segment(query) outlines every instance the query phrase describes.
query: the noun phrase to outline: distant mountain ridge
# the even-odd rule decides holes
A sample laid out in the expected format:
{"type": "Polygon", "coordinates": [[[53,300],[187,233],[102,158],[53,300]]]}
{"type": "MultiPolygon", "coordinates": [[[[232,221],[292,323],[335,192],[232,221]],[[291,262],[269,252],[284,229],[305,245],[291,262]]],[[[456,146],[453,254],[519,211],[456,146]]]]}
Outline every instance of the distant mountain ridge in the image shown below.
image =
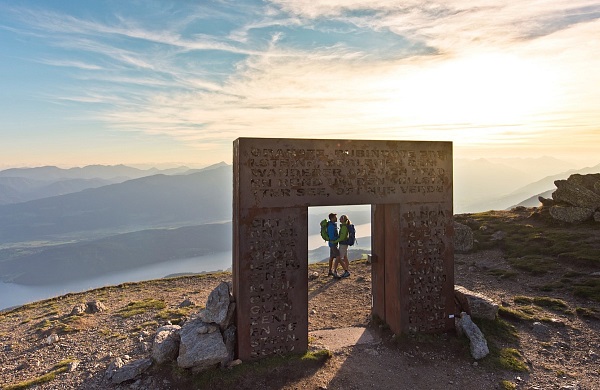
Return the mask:
{"type": "Polygon", "coordinates": [[[80,236],[99,234],[103,231],[113,234],[158,227],[173,227],[231,220],[232,180],[232,167],[228,165],[221,166],[185,175],[153,175],[59,196],[50,197],[27,202],[0,206],[0,243],[57,239],[62,236],[80,236]]]}
{"type": "Polygon", "coordinates": [[[0,205],[24,202],[81,191],[90,188],[95,188],[110,184],[121,183],[125,181],[158,174],[173,175],[195,173],[228,165],[221,162],[201,169],[193,169],[183,166],[166,169],[151,168],[147,169],[140,169],[122,165],[91,165],[66,169],[50,166],[31,168],[13,168],[0,171],[0,205]]]}
{"type": "Polygon", "coordinates": [[[44,181],[19,177],[0,177],[0,205],[25,202],[48,197],[63,195],[84,190],[90,188],[95,188],[123,181],[125,180],[91,179],[85,179],[81,178],[71,179],[61,179],[54,181],[44,181]]]}
{"type": "Polygon", "coordinates": [[[39,180],[82,179],[92,179],[97,178],[109,180],[117,178],[125,178],[130,179],[162,173],[166,174],[181,173],[190,169],[187,167],[182,167],[165,170],[154,168],[144,170],[120,164],[122,165],[92,165],[81,167],[75,167],[66,169],[53,166],[49,166],[29,168],[12,168],[0,171],[0,177],[20,177],[39,180]]]}

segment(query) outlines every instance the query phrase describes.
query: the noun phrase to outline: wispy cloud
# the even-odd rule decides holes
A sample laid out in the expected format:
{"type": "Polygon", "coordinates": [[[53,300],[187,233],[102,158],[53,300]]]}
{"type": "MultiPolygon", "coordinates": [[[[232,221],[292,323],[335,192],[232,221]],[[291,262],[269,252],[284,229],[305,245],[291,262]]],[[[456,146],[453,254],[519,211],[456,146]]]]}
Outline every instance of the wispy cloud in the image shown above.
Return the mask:
{"type": "Polygon", "coordinates": [[[59,102],[90,103],[94,118],[118,130],[166,136],[204,151],[218,148],[241,135],[263,136],[348,137],[407,139],[450,139],[466,144],[498,142],[521,145],[536,139],[557,140],[566,127],[588,138],[600,120],[597,110],[600,100],[600,41],[590,38],[600,36],[600,3],[587,0],[525,2],[452,0],[441,3],[416,0],[393,2],[385,0],[273,0],[252,5],[245,2],[230,9],[213,9],[200,5],[185,12],[166,9],[161,23],[152,24],[124,12],[99,20],[39,9],[10,8],[22,26],[8,27],[13,33],[34,34],[48,45],[62,50],[55,59],[47,55],[37,61],[50,66],[76,68],[72,77],[81,82],[76,87],[66,86],[52,96],[59,102]],[[213,19],[224,22],[217,33],[203,27],[213,19]],[[319,43],[320,36],[340,37],[319,43]]]}
{"type": "Polygon", "coordinates": [[[38,62],[48,65],[61,67],[65,67],[81,69],[86,70],[101,70],[104,68],[96,64],[86,63],[81,61],[71,60],[44,59],[39,59],[38,62]]]}

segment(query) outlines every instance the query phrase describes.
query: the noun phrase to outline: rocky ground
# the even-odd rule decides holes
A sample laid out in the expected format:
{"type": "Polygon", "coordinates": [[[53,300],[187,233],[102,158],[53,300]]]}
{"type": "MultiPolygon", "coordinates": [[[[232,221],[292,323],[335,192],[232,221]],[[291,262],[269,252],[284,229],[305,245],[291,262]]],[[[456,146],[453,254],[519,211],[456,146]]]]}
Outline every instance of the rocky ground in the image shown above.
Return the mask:
{"type": "MultiPolygon", "coordinates": [[[[223,280],[229,280],[232,276],[227,273],[134,283],[100,289],[31,304],[0,315],[0,389],[34,387],[38,389],[194,389],[199,388],[282,389],[478,389],[600,389],[600,302],[579,298],[564,290],[543,292],[539,287],[559,276],[552,272],[536,275],[524,272],[500,273],[514,270],[502,249],[496,248],[455,255],[455,283],[492,298],[504,308],[496,322],[480,324],[490,344],[491,355],[477,362],[470,356],[468,340],[453,333],[434,336],[394,337],[384,325],[377,323],[370,318],[371,288],[370,265],[363,261],[351,262],[352,277],[337,280],[327,276],[325,264],[312,265],[309,272],[317,272],[319,276],[309,281],[309,330],[367,326],[381,336],[381,343],[350,346],[319,355],[314,359],[282,359],[256,363],[244,363],[231,369],[217,370],[217,375],[196,375],[171,367],[154,367],[137,381],[114,385],[105,378],[107,367],[117,357],[132,360],[148,357],[147,347],[157,327],[169,321],[175,322],[199,310],[205,303],[209,293],[223,280]],[[106,309],[95,314],[69,315],[75,305],[95,300],[102,301],[106,309]],[[516,365],[512,370],[499,364],[501,351],[513,351],[516,365]],[[550,298],[565,305],[521,305],[530,298],[550,298]],[[530,314],[529,318],[515,316],[512,310],[530,314]],[[179,307],[187,299],[197,306],[179,307]],[[59,335],[58,341],[48,338],[54,333],[59,335]],[[513,331],[513,337],[502,336],[513,331]]],[[[321,348],[311,340],[311,350],[321,348]]]]}

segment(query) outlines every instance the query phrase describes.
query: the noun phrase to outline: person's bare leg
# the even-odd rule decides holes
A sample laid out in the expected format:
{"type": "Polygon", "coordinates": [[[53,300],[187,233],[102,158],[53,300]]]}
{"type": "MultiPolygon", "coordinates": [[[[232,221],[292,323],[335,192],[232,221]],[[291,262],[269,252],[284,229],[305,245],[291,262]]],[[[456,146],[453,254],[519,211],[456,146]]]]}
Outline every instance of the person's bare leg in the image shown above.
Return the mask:
{"type": "Polygon", "coordinates": [[[349,269],[349,261],[347,255],[344,259],[345,266],[345,270],[348,271],[349,269]]]}
{"type": "Polygon", "coordinates": [[[340,257],[336,257],[334,263],[333,267],[334,274],[338,272],[337,271],[338,266],[341,262],[341,261],[340,257]]]}

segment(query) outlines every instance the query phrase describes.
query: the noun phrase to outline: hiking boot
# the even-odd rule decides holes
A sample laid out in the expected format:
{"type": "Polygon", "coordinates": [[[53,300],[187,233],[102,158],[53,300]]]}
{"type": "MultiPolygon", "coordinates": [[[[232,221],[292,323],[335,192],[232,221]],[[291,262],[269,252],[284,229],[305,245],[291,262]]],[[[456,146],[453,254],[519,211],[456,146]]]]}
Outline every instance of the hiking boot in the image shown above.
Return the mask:
{"type": "Polygon", "coordinates": [[[337,272],[338,271],[334,271],[332,274],[334,278],[339,279],[340,277],[337,272]]]}
{"type": "Polygon", "coordinates": [[[328,272],[328,276],[333,276],[334,274],[332,270],[330,269],[328,272]]]}
{"type": "Polygon", "coordinates": [[[350,272],[346,270],[340,277],[343,278],[349,277],[350,276],[350,272]]]}

